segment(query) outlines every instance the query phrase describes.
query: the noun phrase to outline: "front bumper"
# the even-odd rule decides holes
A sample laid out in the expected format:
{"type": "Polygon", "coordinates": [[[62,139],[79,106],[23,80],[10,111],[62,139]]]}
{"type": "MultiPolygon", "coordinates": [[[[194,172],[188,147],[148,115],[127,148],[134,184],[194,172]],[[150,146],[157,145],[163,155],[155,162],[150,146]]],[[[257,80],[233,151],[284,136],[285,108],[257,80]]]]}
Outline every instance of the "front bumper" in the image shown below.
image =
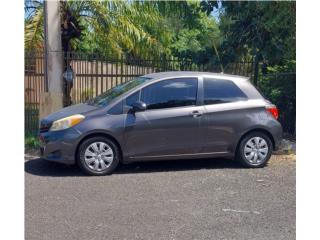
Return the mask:
{"type": "Polygon", "coordinates": [[[67,164],[75,164],[75,158],[76,148],[80,138],[81,133],[73,128],[63,130],[59,131],[52,131],[44,132],[39,134],[40,145],[40,149],[41,157],[46,160],[51,161],[67,164]]]}

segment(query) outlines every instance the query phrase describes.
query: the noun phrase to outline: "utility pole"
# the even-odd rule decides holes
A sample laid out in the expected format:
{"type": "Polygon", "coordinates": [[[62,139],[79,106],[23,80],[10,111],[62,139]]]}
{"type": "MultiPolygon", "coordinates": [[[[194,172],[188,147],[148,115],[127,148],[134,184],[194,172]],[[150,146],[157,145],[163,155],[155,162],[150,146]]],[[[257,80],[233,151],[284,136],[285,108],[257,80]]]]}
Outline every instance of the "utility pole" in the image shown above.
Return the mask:
{"type": "Polygon", "coordinates": [[[53,112],[57,111],[63,107],[63,56],[61,44],[61,33],[60,10],[60,1],[44,1],[44,14],[45,36],[45,87],[46,92],[42,93],[40,97],[40,118],[42,118],[53,112]]]}

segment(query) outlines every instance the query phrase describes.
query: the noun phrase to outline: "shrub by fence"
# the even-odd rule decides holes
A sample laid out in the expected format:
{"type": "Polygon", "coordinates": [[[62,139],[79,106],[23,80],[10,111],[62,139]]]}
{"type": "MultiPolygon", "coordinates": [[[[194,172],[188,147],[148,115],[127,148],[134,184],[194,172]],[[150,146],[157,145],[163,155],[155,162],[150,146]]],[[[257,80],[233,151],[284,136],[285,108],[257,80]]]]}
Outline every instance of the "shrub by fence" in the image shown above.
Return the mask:
{"type": "Polygon", "coordinates": [[[295,135],[296,123],[296,72],[290,73],[278,73],[262,75],[259,78],[258,87],[264,96],[278,107],[279,111],[279,120],[282,124],[284,132],[289,134],[295,135]]]}

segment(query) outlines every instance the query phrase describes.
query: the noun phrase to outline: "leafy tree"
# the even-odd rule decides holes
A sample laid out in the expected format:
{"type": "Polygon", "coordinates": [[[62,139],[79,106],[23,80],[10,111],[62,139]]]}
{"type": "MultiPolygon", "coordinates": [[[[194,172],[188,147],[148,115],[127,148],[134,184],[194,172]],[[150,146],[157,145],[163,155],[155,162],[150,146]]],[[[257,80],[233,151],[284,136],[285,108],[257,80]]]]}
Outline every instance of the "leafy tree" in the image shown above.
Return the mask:
{"type": "MultiPolygon", "coordinates": [[[[62,3],[61,15],[63,18],[69,11],[77,24],[82,27],[81,38],[75,38],[71,40],[71,48],[74,50],[99,53],[104,55],[111,54],[121,55],[124,53],[129,56],[137,58],[144,58],[148,56],[171,56],[191,58],[194,62],[206,62],[215,60],[218,52],[216,47],[220,45],[219,29],[213,17],[205,14],[201,10],[199,2],[191,1],[73,1],[66,1],[62,3]]],[[[43,1],[29,0],[25,2],[26,8],[26,18],[25,41],[26,49],[43,46],[43,1]]]]}
{"type": "Polygon", "coordinates": [[[35,49],[42,48],[43,46],[44,31],[43,10],[43,3],[39,1],[31,1],[27,0],[29,1],[25,1],[25,47],[26,49],[30,49],[35,48],[35,49]]]}
{"type": "Polygon", "coordinates": [[[275,1],[202,1],[201,5],[203,11],[209,12],[216,8],[221,9],[220,22],[219,26],[224,39],[220,49],[224,62],[233,61],[238,58],[241,58],[248,55],[257,55],[260,60],[264,59],[272,65],[284,64],[286,60],[295,59],[295,2],[275,1]],[[219,3],[221,4],[220,8],[219,3]]]}
{"type": "MultiPolygon", "coordinates": [[[[133,2],[117,1],[66,1],[62,6],[62,16],[66,15],[67,11],[70,11],[72,15],[79,23],[83,28],[81,40],[73,40],[71,43],[74,50],[98,50],[98,52],[117,54],[120,55],[125,51],[140,54],[152,53],[164,51],[162,44],[141,26],[147,21],[149,25],[155,27],[159,20],[159,14],[151,9],[146,9],[149,11],[144,11],[141,6],[133,2]]],[[[43,45],[43,2],[31,1],[27,1],[25,5],[27,16],[25,22],[25,46],[28,49],[43,45]]]]}
{"type": "MultiPolygon", "coordinates": [[[[147,3],[159,11],[160,15],[163,16],[162,24],[163,28],[169,37],[169,44],[168,46],[172,54],[177,57],[190,59],[196,63],[205,63],[219,61],[217,48],[221,41],[219,28],[214,18],[201,11],[200,2],[194,1],[152,1],[147,3]]],[[[162,34],[163,31],[159,33],[162,34]]]]}

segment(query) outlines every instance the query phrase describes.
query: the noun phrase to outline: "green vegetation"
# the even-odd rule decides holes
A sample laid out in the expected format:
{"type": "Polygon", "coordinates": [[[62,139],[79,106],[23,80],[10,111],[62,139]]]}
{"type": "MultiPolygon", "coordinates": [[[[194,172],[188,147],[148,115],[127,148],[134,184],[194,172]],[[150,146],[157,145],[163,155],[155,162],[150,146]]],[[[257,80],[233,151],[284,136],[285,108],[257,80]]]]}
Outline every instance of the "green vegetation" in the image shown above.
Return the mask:
{"type": "Polygon", "coordinates": [[[28,149],[37,149],[39,146],[39,141],[37,137],[33,135],[27,134],[25,137],[25,148],[28,149]]]}
{"type": "MultiPolygon", "coordinates": [[[[164,1],[67,1],[62,4],[61,15],[63,16],[68,9],[77,21],[81,29],[81,36],[79,39],[75,38],[71,40],[72,49],[78,51],[99,53],[103,55],[124,55],[142,58],[149,56],[173,56],[190,57],[201,60],[214,55],[213,44],[217,42],[219,38],[219,28],[212,16],[208,16],[199,9],[199,2],[189,1],[166,2],[164,1]]],[[[43,3],[36,1],[26,1],[25,6],[26,11],[25,28],[25,43],[26,49],[31,49],[43,46],[43,3]]]]}
{"type": "MultiPolygon", "coordinates": [[[[196,62],[226,63],[243,59],[249,56],[257,56],[259,61],[266,61],[270,66],[278,65],[282,66],[288,61],[295,60],[295,2],[275,1],[242,1],[238,2],[226,1],[68,1],[62,2],[61,17],[69,10],[76,21],[80,32],[80,38],[75,38],[71,40],[72,49],[78,51],[99,53],[104,55],[109,54],[122,54],[139,58],[150,56],[172,56],[189,58],[196,62]]],[[[26,49],[43,46],[43,1],[27,0],[25,4],[25,43],[26,49]]]]}
{"type": "Polygon", "coordinates": [[[280,64],[284,64],[286,60],[295,60],[295,2],[273,1],[252,1],[248,2],[242,1],[240,2],[222,1],[223,11],[221,15],[220,28],[223,38],[223,42],[221,49],[225,61],[229,61],[236,58],[242,57],[248,54],[258,56],[259,60],[266,60],[270,65],[280,64]]]}
{"type": "Polygon", "coordinates": [[[282,66],[276,65],[273,67],[268,67],[268,74],[264,74],[260,73],[259,80],[259,87],[267,99],[276,104],[280,111],[280,115],[279,119],[283,126],[284,131],[295,135],[296,121],[296,86],[295,61],[289,61],[282,66]]]}

